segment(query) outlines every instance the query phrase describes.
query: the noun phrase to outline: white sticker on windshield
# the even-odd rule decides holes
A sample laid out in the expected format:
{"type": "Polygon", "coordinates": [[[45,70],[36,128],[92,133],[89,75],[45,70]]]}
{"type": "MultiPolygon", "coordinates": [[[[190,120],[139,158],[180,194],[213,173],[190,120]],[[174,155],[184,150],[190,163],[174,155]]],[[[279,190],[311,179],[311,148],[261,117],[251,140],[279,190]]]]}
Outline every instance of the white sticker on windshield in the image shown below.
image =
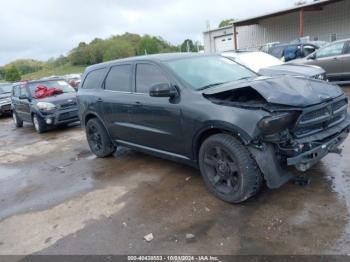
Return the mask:
{"type": "Polygon", "coordinates": [[[66,82],[64,81],[58,81],[58,84],[62,86],[62,85],[66,85],[66,82]]]}

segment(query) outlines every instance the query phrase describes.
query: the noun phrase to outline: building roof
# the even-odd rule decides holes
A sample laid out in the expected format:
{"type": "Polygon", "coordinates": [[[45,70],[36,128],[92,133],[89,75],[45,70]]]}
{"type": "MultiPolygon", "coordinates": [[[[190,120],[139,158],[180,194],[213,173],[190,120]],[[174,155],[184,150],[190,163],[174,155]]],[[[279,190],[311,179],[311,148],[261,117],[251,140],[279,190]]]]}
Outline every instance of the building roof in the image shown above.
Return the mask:
{"type": "Polygon", "coordinates": [[[234,25],[239,26],[255,24],[257,24],[259,20],[274,17],[291,13],[299,11],[303,9],[303,10],[308,11],[321,11],[323,6],[324,6],[338,2],[342,1],[344,0],[319,0],[311,3],[309,3],[302,5],[296,6],[289,8],[277,11],[271,13],[267,13],[262,15],[248,18],[239,20],[233,22],[234,25]]]}

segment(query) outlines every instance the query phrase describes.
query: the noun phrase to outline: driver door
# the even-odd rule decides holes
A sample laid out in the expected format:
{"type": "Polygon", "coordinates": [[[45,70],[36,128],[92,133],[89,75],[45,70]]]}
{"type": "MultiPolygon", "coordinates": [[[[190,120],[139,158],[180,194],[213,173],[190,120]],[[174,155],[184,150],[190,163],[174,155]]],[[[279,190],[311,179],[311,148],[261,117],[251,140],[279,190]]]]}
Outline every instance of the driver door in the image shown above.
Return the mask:
{"type": "Polygon", "coordinates": [[[153,85],[161,83],[167,83],[171,84],[170,80],[160,67],[154,64],[148,63],[137,63],[135,70],[135,92],[133,95],[133,101],[130,116],[129,134],[130,142],[143,146],[182,155],[184,151],[183,142],[182,143],[183,137],[181,115],[181,111],[179,101],[173,101],[169,98],[151,97],[149,94],[150,89],[153,85]]]}

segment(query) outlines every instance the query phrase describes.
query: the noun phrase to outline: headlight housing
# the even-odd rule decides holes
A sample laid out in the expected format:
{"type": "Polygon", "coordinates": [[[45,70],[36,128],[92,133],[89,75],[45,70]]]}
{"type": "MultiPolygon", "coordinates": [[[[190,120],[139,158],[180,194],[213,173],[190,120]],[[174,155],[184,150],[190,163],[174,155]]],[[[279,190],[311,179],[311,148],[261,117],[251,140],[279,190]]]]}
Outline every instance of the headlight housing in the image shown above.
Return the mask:
{"type": "Polygon", "coordinates": [[[323,74],[319,74],[312,77],[318,80],[325,80],[323,81],[327,80],[326,75],[324,72],[323,74]]]}
{"type": "Polygon", "coordinates": [[[46,102],[39,102],[38,101],[37,106],[40,110],[47,111],[55,110],[56,108],[56,106],[54,104],[46,102]]]}
{"type": "Polygon", "coordinates": [[[262,119],[258,124],[258,126],[264,136],[278,133],[292,126],[298,116],[298,112],[282,112],[278,113],[275,113],[262,119]]]}

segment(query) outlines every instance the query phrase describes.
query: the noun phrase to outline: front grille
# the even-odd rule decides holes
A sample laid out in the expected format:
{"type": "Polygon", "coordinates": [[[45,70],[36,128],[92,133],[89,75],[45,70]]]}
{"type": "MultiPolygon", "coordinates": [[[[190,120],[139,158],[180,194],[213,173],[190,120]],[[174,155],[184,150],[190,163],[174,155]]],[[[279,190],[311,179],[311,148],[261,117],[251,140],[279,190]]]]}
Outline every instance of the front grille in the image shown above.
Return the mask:
{"type": "Polygon", "coordinates": [[[300,138],[320,132],[339,124],[345,120],[347,115],[347,99],[343,99],[336,102],[331,102],[325,105],[324,107],[303,113],[299,118],[293,132],[296,137],[300,138]]]}
{"type": "Polygon", "coordinates": [[[63,104],[60,105],[60,109],[63,110],[69,109],[72,108],[77,107],[77,102],[73,102],[75,101],[63,104]]]}
{"type": "Polygon", "coordinates": [[[59,115],[58,120],[59,121],[64,121],[73,119],[78,118],[78,111],[71,111],[69,112],[63,113],[59,115]]]}

